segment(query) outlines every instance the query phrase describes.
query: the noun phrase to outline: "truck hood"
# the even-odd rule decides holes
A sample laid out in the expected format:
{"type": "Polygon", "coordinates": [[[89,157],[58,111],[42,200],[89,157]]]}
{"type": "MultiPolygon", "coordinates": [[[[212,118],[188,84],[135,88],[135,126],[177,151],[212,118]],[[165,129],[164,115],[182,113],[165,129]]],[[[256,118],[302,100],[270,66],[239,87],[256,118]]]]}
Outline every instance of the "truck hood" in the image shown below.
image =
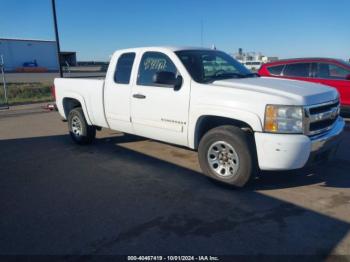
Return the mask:
{"type": "Polygon", "coordinates": [[[303,105],[308,105],[317,104],[334,100],[338,98],[338,92],[334,88],[319,84],[309,82],[285,79],[276,78],[268,77],[255,77],[253,78],[245,78],[235,79],[219,80],[212,83],[212,84],[217,86],[233,88],[268,94],[285,98],[289,100],[292,100],[294,104],[303,105]]]}

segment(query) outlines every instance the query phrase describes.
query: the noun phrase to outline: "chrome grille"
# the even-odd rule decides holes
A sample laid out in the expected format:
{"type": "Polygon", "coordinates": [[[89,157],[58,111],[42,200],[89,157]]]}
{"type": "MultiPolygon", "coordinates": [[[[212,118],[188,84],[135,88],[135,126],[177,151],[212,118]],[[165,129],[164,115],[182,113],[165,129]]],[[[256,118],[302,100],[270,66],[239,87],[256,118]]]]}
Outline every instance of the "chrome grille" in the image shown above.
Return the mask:
{"type": "Polygon", "coordinates": [[[317,105],[309,106],[305,108],[305,135],[311,136],[318,135],[327,131],[331,129],[335,123],[339,115],[340,111],[340,105],[339,100],[336,100],[317,105]]]}

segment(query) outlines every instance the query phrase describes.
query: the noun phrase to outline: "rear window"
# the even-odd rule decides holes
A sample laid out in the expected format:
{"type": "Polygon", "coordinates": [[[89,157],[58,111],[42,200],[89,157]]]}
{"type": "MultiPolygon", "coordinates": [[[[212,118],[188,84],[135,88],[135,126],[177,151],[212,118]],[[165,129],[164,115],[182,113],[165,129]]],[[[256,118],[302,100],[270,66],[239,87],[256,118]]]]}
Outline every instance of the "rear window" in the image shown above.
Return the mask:
{"type": "Polygon", "coordinates": [[[270,74],[275,75],[281,75],[282,71],[284,67],[284,65],[279,65],[275,66],[267,67],[267,71],[268,70],[270,74]]]}
{"type": "Polygon", "coordinates": [[[321,78],[327,79],[344,80],[346,79],[347,75],[349,75],[350,74],[350,70],[348,70],[342,67],[335,65],[336,64],[319,63],[317,69],[317,76],[321,78]]]}
{"type": "Polygon", "coordinates": [[[299,77],[309,77],[310,67],[310,63],[296,63],[294,64],[287,64],[285,67],[283,74],[284,76],[299,77]]]}
{"type": "Polygon", "coordinates": [[[131,73],[135,57],[135,53],[125,53],[121,55],[118,60],[114,77],[115,82],[121,84],[129,84],[130,80],[131,73]]]}

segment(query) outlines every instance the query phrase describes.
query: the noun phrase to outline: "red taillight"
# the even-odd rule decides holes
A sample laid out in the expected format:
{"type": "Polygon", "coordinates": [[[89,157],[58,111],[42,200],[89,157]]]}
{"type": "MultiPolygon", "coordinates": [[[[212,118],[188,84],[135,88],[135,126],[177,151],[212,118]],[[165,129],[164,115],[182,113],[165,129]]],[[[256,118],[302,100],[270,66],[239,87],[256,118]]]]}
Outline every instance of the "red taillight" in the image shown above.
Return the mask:
{"type": "Polygon", "coordinates": [[[56,85],[52,85],[51,90],[51,94],[54,100],[56,100],[55,86],[56,85]]]}

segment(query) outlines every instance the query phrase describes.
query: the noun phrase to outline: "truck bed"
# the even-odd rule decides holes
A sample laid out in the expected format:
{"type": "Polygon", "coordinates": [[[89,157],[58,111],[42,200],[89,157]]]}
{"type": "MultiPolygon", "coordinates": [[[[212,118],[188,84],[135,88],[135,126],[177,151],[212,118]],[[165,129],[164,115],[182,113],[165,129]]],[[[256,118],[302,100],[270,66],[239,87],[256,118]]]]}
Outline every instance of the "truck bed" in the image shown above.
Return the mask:
{"type": "MultiPolygon", "coordinates": [[[[81,101],[82,107],[86,116],[88,123],[94,125],[104,127],[108,127],[108,125],[104,114],[103,97],[104,79],[80,78],[56,78],[54,83],[56,96],[57,106],[60,111],[64,112],[63,105],[66,101],[65,98],[68,97],[81,101]]],[[[66,119],[68,117],[66,113],[63,113],[66,119]]]]}

